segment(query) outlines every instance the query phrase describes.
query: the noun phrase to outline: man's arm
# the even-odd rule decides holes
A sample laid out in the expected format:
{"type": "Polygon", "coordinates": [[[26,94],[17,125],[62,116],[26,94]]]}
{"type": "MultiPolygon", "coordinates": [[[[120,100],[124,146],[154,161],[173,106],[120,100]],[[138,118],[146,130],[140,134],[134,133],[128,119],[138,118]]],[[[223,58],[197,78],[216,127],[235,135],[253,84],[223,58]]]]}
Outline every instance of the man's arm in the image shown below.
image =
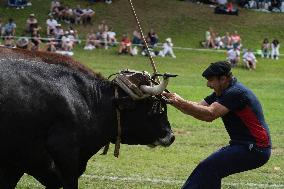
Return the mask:
{"type": "Polygon", "coordinates": [[[223,116],[229,112],[229,109],[217,102],[215,102],[210,105],[207,104],[204,100],[198,103],[186,100],[174,93],[163,93],[164,96],[171,102],[174,107],[178,109],[184,113],[192,116],[197,119],[204,121],[211,122],[216,119],[223,116]]]}

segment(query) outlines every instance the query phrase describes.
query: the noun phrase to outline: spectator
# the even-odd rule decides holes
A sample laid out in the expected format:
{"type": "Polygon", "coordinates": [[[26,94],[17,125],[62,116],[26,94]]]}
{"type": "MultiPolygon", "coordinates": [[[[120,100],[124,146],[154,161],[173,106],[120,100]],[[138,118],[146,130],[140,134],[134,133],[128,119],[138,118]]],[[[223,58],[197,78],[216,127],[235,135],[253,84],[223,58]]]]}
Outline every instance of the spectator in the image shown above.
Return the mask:
{"type": "Polygon", "coordinates": [[[38,26],[38,22],[36,18],[35,19],[35,15],[33,12],[26,21],[26,32],[32,34],[34,32],[34,28],[37,28],[38,26]]]}
{"type": "Polygon", "coordinates": [[[276,39],[274,39],[271,44],[271,58],[274,59],[278,60],[279,58],[279,52],[280,44],[278,40],[276,39]]]}
{"type": "Polygon", "coordinates": [[[19,48],[24,49],[28,49],[29,41],[29,40],[25,35],[24,33],[16,42],[16,47],[19,48]]]}
{"type": "Polygon", "coordinates": [[[268,39],[266,38],[265,38],[262,44],[261,49],[262,50],[261,57],[263,58],[266,57],[264,58],[269,58],[270,54],[270,44],[268,39]]]}
{"type": "Polygon", "coordinates": [[[112,27],[110,25],[109,30],[109,31],[107,32],[108,44],[112,46],[115,46],[117,44],[116,33],[114,32],[112,27]]]}
{"type": "Polygon", "coordinates": [[[58,43],[59,42],[56,42],[55,38],[49,38],[46,44],[46,51],[51,52],[56,52],[57,48],[56,50],[56,47],[58,43]]]}
{"type": "Polygon", "coordinates": [[[4,29],[2,19],[0,17],[0,34],[2,37],[4,30],[3,32],[4,29]]]}
{"type": "Polygon", "coordinates": [[[172,58],[176,58],[176,57],[173,51],[173,44],[171,38],[167,38],[165,41],[165,43],[163,43],[163,51],[162,49],[159,53],[160,56],[165,57],[166,55],[170,55],[172,58]]]}
{"type": "Polygon", "coordinates": [[[221,36],[220,37],[219,33],[216,33],[214,40],[215,48],[215,49],[219,49],[222,48],[223,44],[221,36]]]}
{"type": "Polygon", "coordinates": [[[253,69],[254,71],[256,68],[256,63],[257,61],[255,56],[251,49],[248,49],[247,52],[244,53],[243,58],[243,62],[246,68],[250,69],[249,70],[253,69]]]}
{"type": "Polygon", "coordinates": [[[73,12],[75,16],[75,24],[80,24],[82,21],[83,11],[80,6],[81,5],[77,5],[77,6],[73,11],[73,12]]]}
{"type": "Polygon", "coordinates": [[[234,45],[233,49],[228,50],[227,55],[227,59],[229,63],[230,63],[232,67],[236,67],[240,59],[240,52],[237,47],[238,46],[234,45]]]}
{"type": "Polygon", "coordinates": [[[13,19],[10,18],[7,24],[5,24],[4,29],[3,35],[6,36],[12,35],[13,36],[15,35],[16,25],[13,20],[13,19]]]}
{"type": "Polygon", "coordinates": [[[235,32],[231,35],[232,45],[237,45],[237,47],[240,51],[241,47],[241,38],[237,31],[233,31],[235,32]]]}
{"type": "Polygon", "coordinates": [[[31,43],[32,45],[31,50],[34,51],[38,51],[41,43],[41,38],[40,34],[35,31],[34,31],[31,38],[31,43]]]}
{"type": "Polygon", "coordinates": [[[118,54],[121,55],[123,53],[127,54],[128,53],[132,56],[133,56],[132,51],[132,44],[128,36],[126,35],[128,34],[123,34],[123,36],[119,46],[118,54]]]}
{"type": "Polygon", "coordinates": [[[93,10],[89,7],[85,8],[87,9],[83,9],[83,13],[82,18],[83,24],[90,24],[91,26],[92,22],[92,19],[95,14],[95,11],[93,10]]]}
{"type": "Polygon", "coordinates": [[[10,34],[4,37],[4,46],[10,48],[14,48],[15,46],[14,37],[10,34]]]}
{"type": "Polygon", "coordinates": [[[66,31],[64,36],[62,38],[62,49],[63,51],[67,51],[72,52],[73,48],[73,42],[69,37],[69,33],[70,32],[66,31]]]}
{"type": "Polygon", "coordinates": [[[152,48],[156,46],[158,42],[158,36],[154,30],[154,29],[151,28],[149,32],[148,33],[147,37],[147,41],[152,48]]]}
{"type": "Polygon", "coordinates": [[[226,49],[230,49],[233,48],[231,38],[229,32],[226,32],[225,36],[223,36],[221,40],[222,40],[223,46],[222,47],[226,49]]]}
{"type": "Polygon", "coordinates": [[[215,35],[213,30],[210,26],[209,28],[205,33],[205,48],[215,48],[215,44],[214,41],[215,35]]]}
{"type": "Polygon", "coordinates": [[[49,15],[48,19],[46,20],[47,30],[47,34],[48,36],[52,36],[54,35],[54,31],[56,27],[56,26],[58,23],[54,18],[52,15],[49,15]]]}
{"type": "Polygon", "coordinates": [[[92,50],[96,48],[97,47],[101,46],[100,43],[99,39],[98,41],[96,35],[93,31],[87,35],[86,44],[84,48],[86,50],[92,50]]]}
{"type": "Polygon", "coordinates": [[[108,26],[105,21],[106,20],[102,20],[100,24],[98,26],[98,31],[101,32],[107,30],[108,32],[108,26]]]}
{"type": "Polygon", "coordinates": [[[133,38],[132,43],[135,45],[141,45],[142,43],[142,37],[139,31],[138,25],[135,30],[133,32],[133,38]]]}
{"type": "Polygon", "coordinates": [[[56,40],[61,40],[62,36],[64,35],[64,31],[61,26],[61,24],[57,24],[54,30],[54,35],[56,40]]]}
{"type": "Polygon", "coordinates": [[[55,9],[56,9],[60,7],[61,7],[61,5],[59,1],[60,0],[53,0],[52,2],[51,0],[51,4],[50,11],[51,13],[55,11],[55,9]]]}

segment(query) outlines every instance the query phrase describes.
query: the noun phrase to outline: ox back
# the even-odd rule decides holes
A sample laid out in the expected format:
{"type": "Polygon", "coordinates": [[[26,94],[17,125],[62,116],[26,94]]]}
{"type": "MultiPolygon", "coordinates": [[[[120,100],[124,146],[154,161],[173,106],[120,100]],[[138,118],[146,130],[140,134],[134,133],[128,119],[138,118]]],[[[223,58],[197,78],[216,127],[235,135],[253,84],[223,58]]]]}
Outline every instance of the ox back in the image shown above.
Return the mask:
{"type": "MultiPolygon", "coordinates": [[[[106,144],[115,141],[117,133],[116,103],[113,103],[115,86],[109,81],[87,73],[63,64],[51,64],[39,58],[30,58],[24,59],[20,54],[21,58],[3,57],[0,61],[0,149],[1,153],[0,160],[0,189],[7,189],[14,188],[21,177],[25,173],[30,174],[42,184],[50,189],[57,189],[63,186],[64,189],[78,189],[78,177],[84,172],[88,160],[106,144]]],[[[153,104],[153,97],[136,102],[127,98],[121,105],[122,143],[144,145],[153,143],[157,145],[157,139],[167,147],[173,142],[169,121],[168,123],[165,103],[163,110],[157,115],[149,115],[153,104]]],[[[119,95],[126,95],[123,91],[119,89],[119,95]]]]}

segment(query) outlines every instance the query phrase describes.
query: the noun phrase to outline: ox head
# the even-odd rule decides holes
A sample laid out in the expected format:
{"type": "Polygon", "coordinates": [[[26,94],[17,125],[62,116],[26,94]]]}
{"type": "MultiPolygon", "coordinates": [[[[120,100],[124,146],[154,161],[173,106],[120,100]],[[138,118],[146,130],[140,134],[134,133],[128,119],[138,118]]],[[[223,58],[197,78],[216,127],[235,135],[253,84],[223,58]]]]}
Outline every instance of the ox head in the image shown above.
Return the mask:
{"type": "Polygon", "coordinates": [[[168,146],[172,144],[175,138],[171,129],[167,114],[167,101],[160,95],[167,87],[169,77],[164,77],[164,80],[158,85],[153,84],[148,74],[144,72],[134,72],[129,74],[137,79],[137,81],[133,78],[128,77],[129,75],[120,74],[115,80],[121,88],[120,93],[116,99],[116,103],[121,115],[121,125],[122,131],[121,138],[121,142],[127,144],[135,144],[148,145],[153,147],[159,145],[164,146],[168,146]]]}

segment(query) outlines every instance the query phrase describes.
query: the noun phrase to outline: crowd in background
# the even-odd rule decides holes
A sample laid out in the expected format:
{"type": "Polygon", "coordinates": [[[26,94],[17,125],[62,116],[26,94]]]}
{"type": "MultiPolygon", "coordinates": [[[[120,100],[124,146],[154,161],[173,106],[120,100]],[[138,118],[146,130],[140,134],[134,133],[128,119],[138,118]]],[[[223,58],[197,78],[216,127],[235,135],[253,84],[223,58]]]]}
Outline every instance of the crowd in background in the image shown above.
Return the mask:
{"type": "MultiPolygon", "coordinates": [[[[11,48],[15,47],[33,50],[44,50],[52,52],[56,52],[69,55],[73,55],[73,48],[78,44],[82,42],[85,50],[93,50],[97,48],[108,49],[116,46],[118,55],[127,54],[133,56],[140,54],[146,56],[150,55],[163,57],[168,56],[176,58],[173,49],[173,43],[171,38],[167,38],[161,44],[157,33],[152,27],[144,38],[149,46],[149,52],[147,49],[138,27],[135,28],[131,34],[125,33],[118,37],[112,26],[109,26],[104,19],[99,23],[97,27],[93,27],[93,18],[95,15],[95,11],[89,7],[83,8],[79,5],[74,8],[65,6],[58,0],[52,0],[50,7],[50,11],[47,16],[46,25],[42,27],[38,25],[38,21],[34,13],[30,14],[26,21],[24,31],[20,37],[15,37],[17,26],[11,17],[6,24],[0,19],[0,30],[3,41],[3,45],[11,48]],[[74,27],[79,24],[92,26],[92,30],[87,35],[85,40],[79,39],[78,31],[74,27]],[[40,37],[40,31],[44,31],[47,37],[46,38],[40,37]],[[70,26],[64,29],[61,23],[70,26]]],[[[244,65],[249,69],[255,69],[257,60],[252,49],[243,49],[242,39],[237,30],[231,33],[227,32],[223,35],[213,30],[210,26],[205,33],[205,40],[201,42],[202,48],[223,49],[227,50],[227,59],[234,67],[239,63],[241,51],[242,51],[244,65]]],[[[279,59],[279,52],[280,44],[277,39],[273,39],[270,44],[269,39],[264,39],[261,49],[258,53],[261,57],[279,59]]]]}

